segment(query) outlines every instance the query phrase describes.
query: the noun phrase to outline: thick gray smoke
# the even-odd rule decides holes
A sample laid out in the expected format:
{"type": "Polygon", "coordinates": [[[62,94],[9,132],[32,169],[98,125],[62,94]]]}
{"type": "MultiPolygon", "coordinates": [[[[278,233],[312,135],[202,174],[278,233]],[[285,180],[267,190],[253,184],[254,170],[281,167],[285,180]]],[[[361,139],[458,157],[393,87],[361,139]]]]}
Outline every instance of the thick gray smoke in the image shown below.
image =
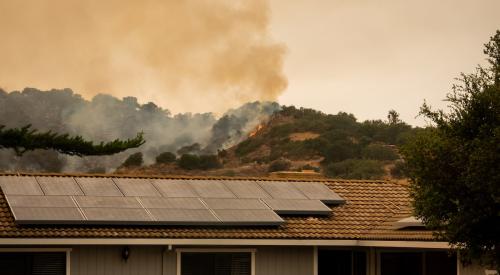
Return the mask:
{"type": "Polygon", "coordinates": [[[19,127],[29,124],[41,131],[52,130],[56,132],[82,136],[93,141],[107,141],[119,138],[124,139],[133,137],[139,132],[143,131],[147,143],[139,148],[112,156],[102,157],[70,157],[50,151],[40,151],[29,152],[20,158],[15,156],[12,150],[0,149],[0,170],[17,171],[21,170],[38,171],[72,171],[85,172],[106,169],[107,171],[118,166],[128,155],[135,151],[144,152],[146,163],[151,163],[158,154],[165,151],[176,152],[179,148],[196,143],[200,144],[204,153],[212,153],[232,145],[241,140],[258,124],[279,108],[279,104],[267,102],[248,103],[236,109],[230,110],[218,120],[213,113],[186,113],[173,115],[167,110],[161,108],[151,102],[142,105],[133,97],[118,98],[108,95],[98,94],[89,101],[69,89],[45,91],[28,88],[20,92],[16,91],[8,93],[0,89],[0,124],[10,127],[19,127]]]}

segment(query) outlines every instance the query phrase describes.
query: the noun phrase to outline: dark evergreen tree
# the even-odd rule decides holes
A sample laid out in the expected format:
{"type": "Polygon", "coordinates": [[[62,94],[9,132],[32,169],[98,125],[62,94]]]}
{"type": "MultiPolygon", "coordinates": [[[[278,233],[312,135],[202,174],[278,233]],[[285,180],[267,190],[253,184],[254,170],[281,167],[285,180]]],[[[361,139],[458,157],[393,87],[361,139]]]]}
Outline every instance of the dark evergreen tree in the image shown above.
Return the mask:
{"type": "Polygon", "coordinates": [[[136,148],[145,143],[142,132],[132,139],[122,140],[117,139],[111,142],[95,144],[91,141],[87,141],[81,136],[71,136],[68,134],[59,134],[51,131],[41,132],[31,128],[31,124],[21,128],[12,128],[6,129],[5,125],[0,125],[0,149],[13,149],[18,155],[22,155],[28,151],[32,151],[37,149],[54,150],[60,153],[79,156],[102,155],[112,155],[126,150],[132,148],[136,148]]]}

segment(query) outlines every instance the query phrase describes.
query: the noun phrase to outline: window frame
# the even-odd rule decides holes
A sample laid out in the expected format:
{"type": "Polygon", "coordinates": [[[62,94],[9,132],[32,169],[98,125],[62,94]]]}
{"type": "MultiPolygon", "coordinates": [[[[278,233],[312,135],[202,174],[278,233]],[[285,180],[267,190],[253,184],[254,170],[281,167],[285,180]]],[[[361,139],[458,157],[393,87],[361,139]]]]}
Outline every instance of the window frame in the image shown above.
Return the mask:
{"type": "MultiPolygon", "coordinates": [[[[440,249],[418,249],[412,248],[404,249],[398,248],[400,249],[392,248],[394,249],[388,248],[384,248],[386,249],[377,249],[376,254],[376,275],[381,275],[381,254],[384,253],[416,253],[414,252],[422,253],[423,258],[422,259],[422,269],[425,275],[426,260],[425,262],[425,253],[431,251],[438,252],[436,251],[440,251],[442,252],[446,250],[440,249]]],[[[458,253],[456,258],[457,264],[457,274],[459,274],[460,273],[459,268],[459,257],[458,253]]]]}
{"type": "Polygon", "coordinates": [[[225,248],[177,248],[176,251],[176,275],[181,275],[182,253],[186,252],[187,253],[250,253],[251,258],[251,262],[250,267],[251,268],[250,273],[251,275],[255,275],[255,254],[257,250],[252,248],[243,248],[239,249],[225,248]]]}
{"type": "Polygon", "coordinates": [[[15,253],[37,253],[58,252],[64,252],[65,254],[65,268],[66,272],[65,273],[66,275],[70,275],[71,273],[70,258],[70,254],[72,250],[72,248],[31,248],[27,247],[29,248],[0,248],[0,253],[6,253],[10,252],[15,253]]]}

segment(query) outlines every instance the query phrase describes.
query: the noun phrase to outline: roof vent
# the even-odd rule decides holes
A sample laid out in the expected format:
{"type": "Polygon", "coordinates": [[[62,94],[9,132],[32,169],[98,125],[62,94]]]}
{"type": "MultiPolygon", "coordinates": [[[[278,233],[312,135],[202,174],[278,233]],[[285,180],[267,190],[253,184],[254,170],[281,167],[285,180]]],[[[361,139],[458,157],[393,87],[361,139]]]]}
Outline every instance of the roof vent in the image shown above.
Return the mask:
{"type": "Polygon", "coordinates": [[[415,218],[414,216],[410,216],[410,217],[405,218],[397,221],[393,223],[393,228],[397,230],[403,229],[411,227],[425,227],[425,226],[420,219],[415,218]]]}

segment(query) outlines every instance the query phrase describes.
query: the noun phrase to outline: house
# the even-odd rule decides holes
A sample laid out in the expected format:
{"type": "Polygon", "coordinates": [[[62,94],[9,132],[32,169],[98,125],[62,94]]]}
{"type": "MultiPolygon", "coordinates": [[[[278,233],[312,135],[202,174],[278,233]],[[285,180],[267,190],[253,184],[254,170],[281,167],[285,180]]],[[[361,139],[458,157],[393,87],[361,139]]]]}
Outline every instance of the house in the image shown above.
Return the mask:
{"type": "Polygon", "coordinates": [[[114,275],[118,274],[165,275],[346,275],[440,274],[488,274],[478,265],[463,266],[449,250],[448,243],[434,240],[432,233],[411,217],[412,213],[407,187],[390,181],[379,181],[308,179],[176,177],[150,177],[111,175],[23,174],[0,174],[0,274],[29,274],[114,275]]]}

